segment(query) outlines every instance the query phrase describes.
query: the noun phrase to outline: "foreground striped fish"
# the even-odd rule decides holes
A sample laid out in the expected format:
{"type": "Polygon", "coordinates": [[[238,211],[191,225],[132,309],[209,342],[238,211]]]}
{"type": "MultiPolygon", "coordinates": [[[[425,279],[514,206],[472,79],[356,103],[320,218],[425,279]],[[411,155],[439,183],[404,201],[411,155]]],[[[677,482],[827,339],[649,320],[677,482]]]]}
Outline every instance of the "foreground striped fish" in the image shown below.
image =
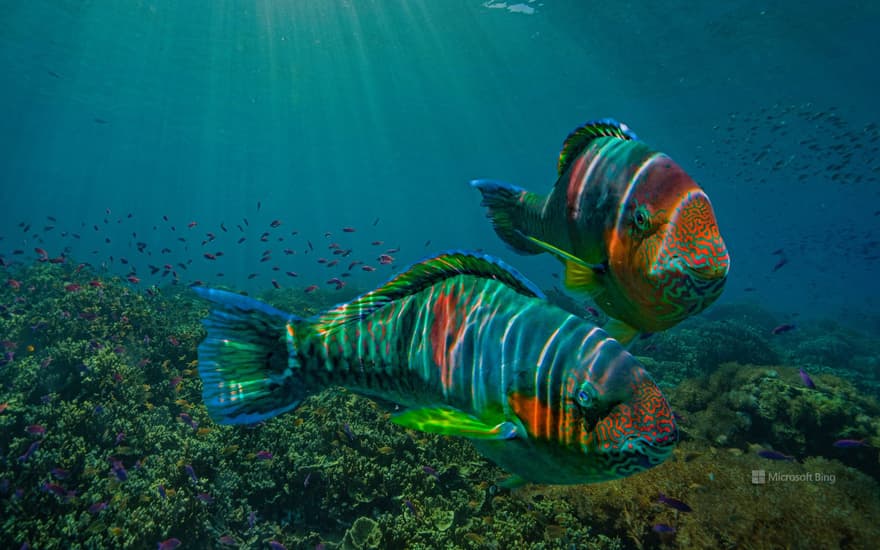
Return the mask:
{"type": "Polygon", "coordinates": [[[559,179],[547,197],[508,184],[487,180],[474,180],[470,184],[480,190],[498,236],[522,254],[552,253],[565,264],[565,283],[568,288],[589,292],[599,306],[614,320],[604,328],[625,343],[638,333],[662,331],[705,309],[721,295],[729,268],[729,257],[707,195],[671,158],[645,145],[624,125],[609,119],[588,123],[574,131],[565,141],[558,163],[559,179]]]}
{"type": "Polygon", "coordinates": [[[199,295],[212,301],[215,309],[204,322],[208,334],[199,347],[199,369],[204,385],[204,401],[213,420],[228,424],[255,423],[293,409],[308,395],[334,384],[363,394],[397,402],[409,409],[393,418],[395,423],[418,430],[470,438],[483,454],[517,476],[512,481],[567,484],[596,482],[627,476],[664,462],[677,442],[677,428],[663,395],[640,364],[606,333],[544,300],[538,288],[498,260],[465,252],[451,252],[418,263],[374,291],[310,319],[300,319],[252,299],[220,290],[193,288],[199,295]]]}

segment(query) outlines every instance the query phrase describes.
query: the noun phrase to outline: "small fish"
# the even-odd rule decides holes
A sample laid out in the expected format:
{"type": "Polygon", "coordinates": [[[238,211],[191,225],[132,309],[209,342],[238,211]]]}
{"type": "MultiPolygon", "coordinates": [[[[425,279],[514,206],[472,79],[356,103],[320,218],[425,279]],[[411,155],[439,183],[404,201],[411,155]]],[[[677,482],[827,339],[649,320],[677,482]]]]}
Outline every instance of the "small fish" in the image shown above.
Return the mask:
{"type": "Polygon", "coordinates": [[[25,428],[26,432],[33,435],[43,435],[46,433],[46,429],[43,425],[35,424],[34,425],[30,425],[25,428]]]}
{"type": "Polygon", "coordinates": [[[41,490],[55,494],[57,496],[62,497],[67,494],[67,490],[59,485],[52,483],[44,482],[41,486],[41,490]]]}
{"type": "Polygon", "coordinates": [[[233,536],[229,535],[224,535],[219,538],[218,541],[219,544],[224,545],[234,546],[239,545],[237,541],[233,536]]]}
{"type": "Polygon", "coordinates": [[[182,544],[180,540],[176,538],[170,538],[165,540],[158,543],[158,550],[173,550],[178,547],[182,544]]]}
{"type": "Polygon", "coordinates": [[[257,458],[261,460],[270,460],[273,458],[273,454],[271,452],[264,450],[262,450],[257,452],[255,456],[257,458]]]}
{"type": "Polygon", "coordinates": [[[868,447],[869,445],[863,440],[845,439],[841,439],[834,442],[833,446],[837,448],[868,447]]]}
{"type": "Polygon", "coordinates": [[[274,550],[287,550],[287,549],[283,544],[279,542],[274,540],[270,540],[268,543],[271,549],[274,550]]]}
{"type": "Polygon", "coordinates": [[[394,259],[393,257],[387,254],[383,254],[379,256],[378,255],[377,259],[380,264],[387,265],[393,263],[394,259]]]}
{"type": "Polygon", "coordinates": [[[123,482],[127,480],[127,471],[121,461],[111,458],[111,469],[116,476],[118,481],[123,482]]]}
{"type": "Polygon", "coordinates": [[[771,460],[788,461],[795,461],[794,457],[772,450],[768,449],[762,449],[757,452],[757,455],[763,458],[771,460]]]}
{"type": "Polygon", "coordinates": [[[342,231],[346,233],[352,233],[356,232],[356,229],[352,227],[347,226],[342,228],[342,231]]]}
{"type": "Polygon", "coordinates": [[[806,371],[802,368],[799,369],[799,374],[802,381],[805,386],[810,389],[814,389],[816,388],[814,383],[806,371]]]}
{"type": "Polygon", "coordinates": [[[0,413],[3,413],[8,407],[8,402],[3,402],[5,403],[0,403],[0,413]]]}
{"type": "Polygon", "coordinates": [[[600,297],[597,303],[615,322],[605,328],[625,344],[639,332],[663,331],[710,306],[719,297],[725,285],[731,261],[707,194],[675,161],[639,140],[629,127],[612,119],[593,120],[574,130],[565,141],[557,163],[558,178],[551,192],[545,196],[507,183],[490,180],[473,180],[470,185],[479,190],[497,235],[520,254],[549,253],[565,264],[565,287],[600,297]]]}
{"type": "Polygon", "coordinates": [[[307,286],[304,290],[305,293],[310,293],[314,292],[319,289],[318,285],[309,285],[311,286],[307,286]]]}
{"type": "Polygon", "coordinates": [[[385,241],[378,240],[374,240],[376,241],[372,241],[371,244],[373,246],[380,246],[385,243],[383,242],[385,241]]]}
{"type": "Polygon", "coordinates": [[[793,330],[797,327],[793,324],[787,324],[782,324],[775,327],[771,330],[771,334],[776,335],[782,334],[793,330]]]}
{"type": "Polygon", "coordinates": [[[71,284],[66,284],[64,287],[65,291],[70,292],[77,292],[81,290],[82,288],[79,284],[73,283],[69,283],[71,284]]]}
{"type": "Polygon", "coordinates": [[[276,219],[269,223],[272,228],[276,228],[283,224],[282,223],[281,221],[276,219]]]}
{"type": "Polygon", "coordinates": [[[286,271],[285,274],[291,277],[298,277],[298,275],[296,272],[290,271],[286,271]]]}
{"type": "Polygon", "coordinates": [[[127,278],[128,281],[134,284],[136,284],[140,283],[140,280],[137,276],[133,275],[129,275],[127,278]]]}
{"type": "Polygon", "coordinates": [[[787,264],[788,262],[787,258],[783,256],[778,261],[772,268],[772,272],[776,272],[777,271],[787,264]]]}
{"type": "Polygon", "coordinates": [[[353,442],[357,441],[357,437],[351,429],[351,425],[347,422],[342,425],[342,431],[348,439],[349,441],[353,442]]]}
{"type": "Polygon", "coordinates": [[[692,511],[691,507],[682,501],[671,497],[668,497],[662,493],[659,493],[658,502],[664,504],[669,507],[677,510],[683,512],[688,513],[692,511]]]}
{"type": "Polygon", "coordinates": [[[271,282],[274,288],[279,289],[281,288],[281,285],[274,279],[272,279],[271,282]]]}
{"type": "MultiPolygon", "coordinates": [[[[670,408],[659,389],[638,361],[599,327],[548,302],[538,288],[498,259],[476,253],[453,251],[419,262],[380,287],[352,301],[304,320],[242,295],[215,289],[193,288],[198,295],[212,302],[212,313],[203,323],[208,332],[198,348],[203,400],[213,421],[225,424],[254,424],[295,409],[304,398],[330,384],[341,384],[354,391],[381,398],[400,400],[408,407],[392,421],[407,428],[476,440],[479,451],[526,482],[566,484],[591,483],[627,476],[660,464],[671,455],[679,435],[670,408]],[[388,392],[394,380],[410,380],[404,394],[388,392]],[[337,365],[358,365],[362,372],[353,379],[337,365]],[[321,376],[303,376],[310,372],[321,372],[321,376]]],[[[350,426],[341,426],[350,442],[355,436],[350,426]]]]}
{"type": "Polygon", "coordinates": [[[426,465],[422,467],[423,471],[434,478],[439,482],[440,480],[440,476],[436,469],[426,465]]]}
{"type": "Polygon", "coordinates": [[[652,527],[652,531],[659,534],[671,534],[676,532],[675,528],[667,524],[656,524],[652,527]]]}
{"type": "Polygon", "coordinates": [[[196,498],[200,501],[207,504],[210,504],[214,502],[214,500],[213,496],[209,493],[204,492],[201,492],[197,493],[196,498]]]}
{"type": "Polygon", "coordinates": [[[184,465],[184,470],[194,483],[198,483],[198,479],[192,466],[188,464],[184,465]]]}
{"type": "Polygon", "coordinates": [[[67,479],[71,473],[67,470],[59,467],[56,467],[50,470],[51,475],[57,479],[62,480],[67,479]]]}
{"type": "Polygon", "coordinates": [[[104,510],[108,507],[108,502],[98,502],[93,504],[88,508],[88,512],[92,514],[96,514],[104,510]]]}

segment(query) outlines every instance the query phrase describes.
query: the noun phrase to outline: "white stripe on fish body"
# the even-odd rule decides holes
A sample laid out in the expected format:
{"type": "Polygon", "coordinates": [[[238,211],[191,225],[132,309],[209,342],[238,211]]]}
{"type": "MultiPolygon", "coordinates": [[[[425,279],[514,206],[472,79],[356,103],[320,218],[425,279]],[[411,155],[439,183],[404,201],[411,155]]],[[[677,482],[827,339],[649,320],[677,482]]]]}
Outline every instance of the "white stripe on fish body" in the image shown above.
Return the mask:
{"type": "Polygon", "coordinates": [[[366,318],[346,324],[320,335],[312,334],[312,341],[298,348],[317,351],[316,357],[304,360],[308,372],[322,372],[327,377],[317,376],[324,383],[344,385],[354,391],[396,401],[405,406],[419,406],[447,404],[476,415],[500,408],[511,414],[507,400],[508,391],[518,389],[534,391],[540,372],[548,372],[557,364],[575,364],[578,359],[579,345],[591,327],[578,318],[541,300],[524,296],[495,281],[464,276],[450,279],[381,308],[366,318]],[[454,335],[444,333],[444,348],[435,349],[430,334],[438,321],[434,309],[442,296],[454,296],[456,301],[454,335]],[[373,336],[384,333],[386,337],[369,340],[367,326],[372,326],[373,336]]]}

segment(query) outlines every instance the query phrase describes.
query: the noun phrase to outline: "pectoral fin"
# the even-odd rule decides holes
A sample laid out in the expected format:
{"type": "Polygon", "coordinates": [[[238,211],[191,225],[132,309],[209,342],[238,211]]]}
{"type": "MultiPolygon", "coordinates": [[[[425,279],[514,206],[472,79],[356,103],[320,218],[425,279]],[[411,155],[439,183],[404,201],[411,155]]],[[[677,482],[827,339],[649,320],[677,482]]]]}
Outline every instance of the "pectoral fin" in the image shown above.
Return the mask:
{"type": "Polygon", "coordinates": [[[605,273],[607,267],[603,264],[591,264],[558,247],[534,237],[522,234],[523,237],[535,245],[552,254],[561,260],[565,263],[565,287],[578,290],[585,290],[592,293],[599,285],[598,277],[605,273]]]}
{"type": "Polygon", "coordinates": [[[500,418],[498,422],[487,422],[457,409],[440,406],[411,409],[392,417],[392,422],[405,427],[431,433],[487,440],[502,440],[516,438],[518,431],[515,424],[500,418]]]}

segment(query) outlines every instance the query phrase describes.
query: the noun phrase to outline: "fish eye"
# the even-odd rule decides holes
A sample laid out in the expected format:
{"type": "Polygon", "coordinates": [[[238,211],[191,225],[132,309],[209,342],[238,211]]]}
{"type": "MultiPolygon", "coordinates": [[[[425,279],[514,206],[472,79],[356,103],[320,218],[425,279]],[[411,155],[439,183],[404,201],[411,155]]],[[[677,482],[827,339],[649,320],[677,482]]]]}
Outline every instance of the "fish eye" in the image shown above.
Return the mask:
{"type": "Polygon", "coordinates": [[[583,408],[589,408],[593,405],[594,397],[588,382],[585,382],[581,387],[578,392],[576,396],[576,400],[579,406],[583,408]]]}
{"type": "Polygon", "coordinates": [[[636,228],[642,231],[649,229],[651,222],[649,213],[646,207],[640,204],[635,210],[633,214],[633,222],[636,228]]]}

